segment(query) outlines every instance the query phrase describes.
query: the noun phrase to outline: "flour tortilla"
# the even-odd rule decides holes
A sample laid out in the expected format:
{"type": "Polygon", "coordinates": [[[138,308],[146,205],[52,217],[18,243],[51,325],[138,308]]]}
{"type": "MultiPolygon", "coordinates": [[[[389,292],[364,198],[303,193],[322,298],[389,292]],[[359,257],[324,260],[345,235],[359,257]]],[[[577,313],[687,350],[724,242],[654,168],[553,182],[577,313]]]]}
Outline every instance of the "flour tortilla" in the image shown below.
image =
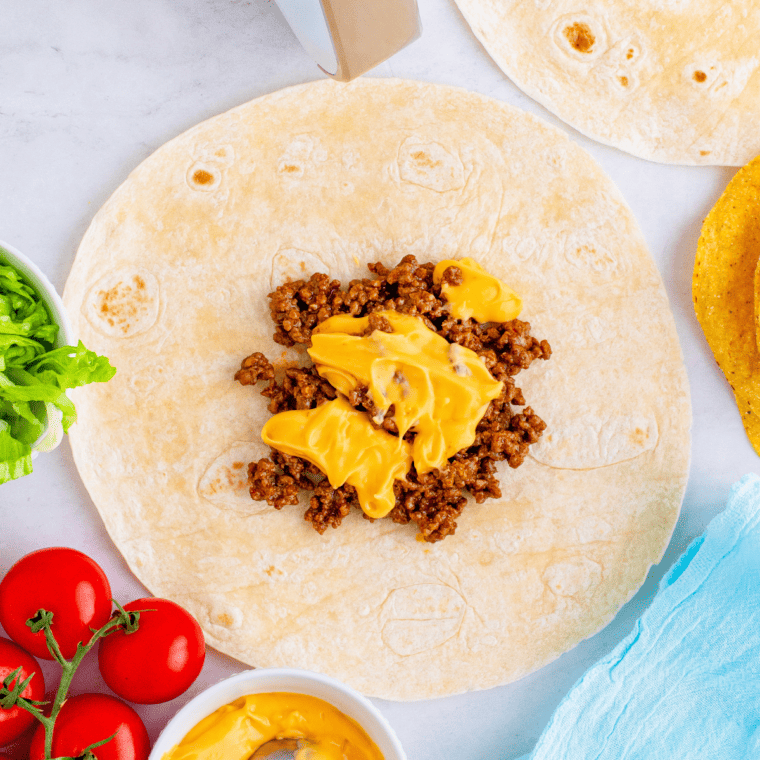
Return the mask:
{"type": "Polygon", "coordinates": [[[680,164],[743,165],[760,153],[760,70],[760,6],[753,0],[596,0],[582,5],[569,0],[455,0],[475,34],[496,63],[518,87],[576,129],[597,140],[653,161],[680,164]]]}
{"type": "Polygon", "coordinates": [[[687,477],[690,409],[686,376],[664,289],[634,219],[614,186],[585,152],[537,119],[491,99],[456,89],[406,81],[366,79],[345,86],[323,81],[273,93],[201,124],[165,145],[136,169],[96,216],[79,249],[64,295],[76,329],[86,345],[109,356],[119,371],[113,381],[77,393],[79,420],[70,437],[77,465],[114,541],[139,579],[155,594],[176,600],[198,617],[210,645],[253,666],[294,666],[323,671],[377,698],[413,700],[496,686],[533,672],[605,625],[641,585],[651,564],[660,559],[676,521],[687,477]],[[300,356],[273,343],[266,293],[287,278],[319,270],[344,281],[367,274],[365,262],[395,263],[408,252],[426,261],[471,256],[521,294],[534,334],[549,340],[555,354],[517,377],[528,401],[550,427],[521,468],[499,467],[503,498],[466,508],[455,535],[433,545],[415,541],[416,528],[352,516],[320,537],[303,518],[303,506],[277,510],[247,497],[245,463],[269,453],[257,436],[269,414],[259,393],[232,380],[242,358],[258,349],[283,364],[300,356]]]}

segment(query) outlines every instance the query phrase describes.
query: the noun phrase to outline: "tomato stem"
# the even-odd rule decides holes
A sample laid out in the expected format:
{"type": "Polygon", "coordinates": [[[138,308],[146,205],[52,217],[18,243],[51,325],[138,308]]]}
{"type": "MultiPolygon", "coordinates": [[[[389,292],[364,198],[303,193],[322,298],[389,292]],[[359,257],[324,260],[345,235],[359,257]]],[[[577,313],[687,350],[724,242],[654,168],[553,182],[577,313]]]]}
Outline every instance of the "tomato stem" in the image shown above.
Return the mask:
{"type": "MultiPolygon", "coordinates": [[[[123,620],[122,624],[125,634],[131,634],[138,630],[139,625],[140,611],[132,611],[128,612],[114,599],[112,601],[117,608],[123,620]]],[[[143,610],[147,612],[152,610],[143,610]]]]}
{"type": "MultiPolygon", "coordinates": [[[[69,662],[63,657],[51,629],[52,619],[52,612],[43,625],[48,648],[62,667],[62,674],[49,719],[43,722],[45,726],[45,760],[52,760],[52,746],[54,722],[65,700],[75,672],[88,652],[94,647],[98,640],[108,635],[127,622],[123,619],[129,615],[117,604],[119,612],[111,617],[107,623],[99,629],[94,631],[87,644],[78,643],[74,657],[69,662]]],[[[86,752],[108,741],[114,737],[110,737],[87,748],[86,752]]]]}
{"type": "MultiPolygon", "coordinates": [[[[55,659],[65,670],[67,663],[61,652],[58,644],[51,630],[53,614],[51,611],[45,615],[40,629],[43,630],[48,649],[55,659]]],[[[43,610],[39,610],[38,616],[42,613],[47,613],[43,610]]],[[[34,630],[34,626],[29,626],[34,630]]]]}
{"type": "Polygon", "coordinates": [[[20,675],[23,669],[20,665],[19,667],[7,675],[2,682],[3,689],[0,693],[0,708],[9,709],[15,705],[15,701],[28,686],[34,674],[33,672],[28,678],[23,681],[20,680],[20,675]],[[11,686],[15,679],[15,685],[11,686]]]}
{"type": "Polygon", "coordinates": [[[106,738],[97,742],[88,745],[82,753],[81,757],[87,760],[97,759],[92,750],[96,748],[105,744],[110,741],[115,737],[118,732],[118,728],[113,734],[106,738]]]}
{"type": "Polygon", "coordinates": [[[16,670],[0,682],[0,709],[8,709],[18,706],[30,713],[43,724],[45,732],[44,753],[45,760],[80,760],[84,758],[90,760],[97,760],[91,750],[103,745],[114,738],[115,734],[107,738],[88,746],[78,758],[63,757],[52,759],[53,732],[55,721],[64,703],[75,672],[88,652],[94,647],[98,640],[121,628],[129,633],[137,630],[139,622],[139,613],[147,610],[127,612],[118,602],[112,600],[117,609],[107,623],[97,630],[92,629],[92,635],[86,644],[78,643],[75,653],[71,660],[66,660],[61,652],[51,628],[53,620],[53,612],[41,609],[34,616],[25,622],[34,634],[43,630],[48,649],[55,660],[60,664],[62,671],[58,688],[48,717],[39,707],[48,703],[23,698],[21,694],[35,673],[21,683],[17,682],[22,668],[16,670]],[[16,683],[11,689],[11,683],[16,677],[16,683]]]}

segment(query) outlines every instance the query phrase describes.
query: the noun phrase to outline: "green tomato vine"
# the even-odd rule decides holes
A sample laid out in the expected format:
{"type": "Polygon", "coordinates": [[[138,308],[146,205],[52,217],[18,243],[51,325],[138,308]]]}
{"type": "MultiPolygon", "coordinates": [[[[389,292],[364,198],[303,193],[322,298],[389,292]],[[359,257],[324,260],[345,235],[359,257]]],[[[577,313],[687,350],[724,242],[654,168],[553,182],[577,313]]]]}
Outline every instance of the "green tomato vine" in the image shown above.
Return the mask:
{"type": "Polygon", "coordinates": [[[44,754],[45,760],[97,760],[92,750],[106,743],[115,737],[115,733],[107,738],[89,745],[77,758],[66,757],[52,758],[53,731],[56,719],[66,699],[74,674],[84,658],[99,640],[121,628],[127,634],[135,632],[139,626],[140,613],[150,610],[132,611],[128,612],[116,601],[112,600],[117,609],[107,623],[98,630],[91,628],[92,634],[87,643],[78,642],[75,655],[67,661],[62,654],[51,628],[53,620],[53,612],[41,609],[25,623],[33,633],[44,632],[48,650],[61,667],[62,673],[49,716],[42,710],[49,702],[31,700],[20,696],[35,675],[33,672],[25,681],[19,681],[21,667],[9,674],[0,685],[0,709],[11,709],[18,706],[33,715],[44,727],[45,733],[44,754]]]}

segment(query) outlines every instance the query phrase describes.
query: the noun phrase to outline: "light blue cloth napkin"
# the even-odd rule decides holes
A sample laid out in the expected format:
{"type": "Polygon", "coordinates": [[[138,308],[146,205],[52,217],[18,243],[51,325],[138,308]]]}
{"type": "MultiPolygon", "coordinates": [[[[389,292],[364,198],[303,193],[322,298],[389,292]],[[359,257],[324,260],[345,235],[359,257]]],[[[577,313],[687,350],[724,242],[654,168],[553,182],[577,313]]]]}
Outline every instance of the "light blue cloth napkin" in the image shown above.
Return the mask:
{"type": "Polygon", "coordinates": [[[632,634],[582,677],[557,709],[529,760],[746,760],[760,758],[760,478],[749,474],[733,486],[726,510],[714,518],[701,538],[696,539],[663,579],[655,599],[638,622],[632,634]]]}

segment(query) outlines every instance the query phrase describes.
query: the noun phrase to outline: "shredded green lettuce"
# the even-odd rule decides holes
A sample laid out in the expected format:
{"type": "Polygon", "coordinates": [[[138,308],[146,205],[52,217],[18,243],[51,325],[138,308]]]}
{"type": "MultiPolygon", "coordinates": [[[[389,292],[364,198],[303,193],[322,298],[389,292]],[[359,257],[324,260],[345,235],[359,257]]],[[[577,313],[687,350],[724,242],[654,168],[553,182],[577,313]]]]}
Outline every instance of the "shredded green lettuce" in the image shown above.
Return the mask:
{"type": "Polygon", "coordinates": [[[32,472],[32,449],[44,431],[49,412],[54,408],[60,412],[62,429],[65,433],[76,420],[75,406],[65,394],[67,389],[95,382],[107,382],[116,372],[107,358],[88,350],[80,341],[77,346],[53,347],[59,328],[54,323],[39,296],[14,267],[0,264],[0,485],[32,472]]]}

